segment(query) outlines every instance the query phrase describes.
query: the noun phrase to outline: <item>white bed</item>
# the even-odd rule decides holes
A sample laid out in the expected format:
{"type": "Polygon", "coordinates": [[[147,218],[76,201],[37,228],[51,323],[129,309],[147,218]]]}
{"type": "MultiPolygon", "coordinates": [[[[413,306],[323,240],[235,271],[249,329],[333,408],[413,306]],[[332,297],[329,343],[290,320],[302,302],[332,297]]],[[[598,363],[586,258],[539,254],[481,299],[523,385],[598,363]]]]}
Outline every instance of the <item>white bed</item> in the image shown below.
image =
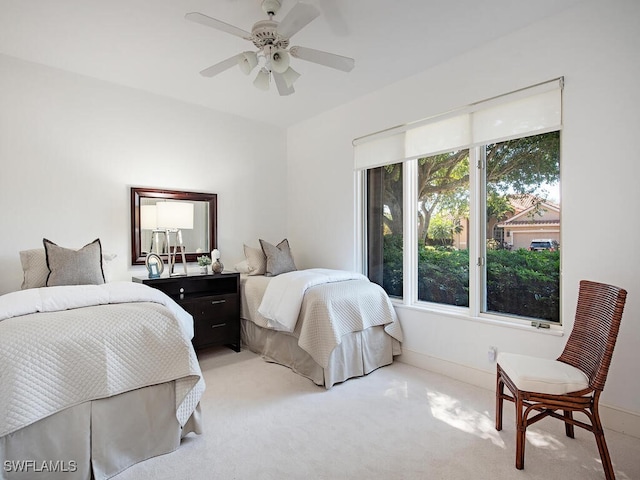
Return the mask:
{"type": "Polygon", "coordinates": [[[281,274],[276,277],[268,277],[261,275],[241,275],[241,323],[243,344],[266,360],[287,366],[295,372],[312,380],[315,384],[329,388],[350,378],[362,376],[393,362],[393,357],[401,353],[402,332],[393,307],[387,295],[380,286],[359,275],[334,275],[345,272],[322,269],[312,269],[281,274]],[[284,326],[277,319],[271,318],[275,308],[264,295],[277,281],[279,285],[276,293],[271,297],[284,308],[284,314],[291,314],[291,304],[295,304],[293,321],[284,326]],[[326,280],[314,278],[316,270],[326,280]]]}
{"type": "Polygon", "coordinates": [[[108,478],[145,459],[172,451],[179,447],[181,438],[191,432],[200,433],[199,401],[204,390],[202,375],[190,339],[193,333],[192,317],[161,292],[144,285],[129,282],[117,282],[101,285],[64,286],[29,289],[0,296],[0,458],[2,466],[0,478],[97,479],[108,478]]]}

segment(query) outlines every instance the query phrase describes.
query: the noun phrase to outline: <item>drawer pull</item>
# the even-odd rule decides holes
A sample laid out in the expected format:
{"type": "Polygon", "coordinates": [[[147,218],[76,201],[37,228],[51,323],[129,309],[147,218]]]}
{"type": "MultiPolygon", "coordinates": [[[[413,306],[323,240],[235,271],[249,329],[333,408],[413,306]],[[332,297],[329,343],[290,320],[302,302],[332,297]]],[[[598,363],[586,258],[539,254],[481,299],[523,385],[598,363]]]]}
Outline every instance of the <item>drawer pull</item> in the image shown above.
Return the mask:
{"type": "Polygon", "coordinates": [[[211,301],[212,306],[214,304],[219,304],[224,303],[227,301],[224,299],[220,300],[215,300],[211,301]]]}
{"type": "Polygon", "coordinates": [[[226,323],[222,323],[224,324],[220,324],[212,325],[211,328],[218,328],[226,326],[226,323]]]}

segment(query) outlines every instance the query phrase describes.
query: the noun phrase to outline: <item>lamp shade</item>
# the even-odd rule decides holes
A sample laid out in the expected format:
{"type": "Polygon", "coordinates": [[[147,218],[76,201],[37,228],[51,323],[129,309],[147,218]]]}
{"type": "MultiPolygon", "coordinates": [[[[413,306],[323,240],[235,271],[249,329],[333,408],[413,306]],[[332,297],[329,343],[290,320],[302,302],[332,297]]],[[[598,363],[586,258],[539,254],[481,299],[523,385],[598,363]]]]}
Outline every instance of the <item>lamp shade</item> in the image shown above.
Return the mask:
{"type": "Polygon", "coordinates": [[[290,57],[289,53],[284,50],[276,50],[271,57],[271,67],[272,71],[281,74],[285,72],[289,67],[290,61],[290,57]]]}
{"type": "Polygon", "coordinates": [[[153,230],[157,228],[157,214],[155,205],[140,205],[140,228],[143,230],[153,230]]]}
{"type": "Polygon", "coordinates": [[[263,68],[258,74],[255,79],[253,83],[256,87],[262,90],[269,90],[270,78],[270,73],[263,68]]]}
{"type": "Polygon", "coordinates": [[[287,87],[291,88],[293,84],[300,76],[300,74],[290,67],[288,67],[282,74],[283,79],[284,79],[287,86],[287,87]]]}
{"type": "Polygon", "coordinates": [[[240,55],[238,62],[239,67],[244,74],[249,75],[253,69],[258,63],[256,52],[246,51],[240,55]]]}
{"type": "Polygon", "coordinates": [[[193,229],[194,221],[194,207],[193,203],[176,201],[175,202],[167,201],[156,203],[157,221],[158,227],[169,229],[193,229]]]}

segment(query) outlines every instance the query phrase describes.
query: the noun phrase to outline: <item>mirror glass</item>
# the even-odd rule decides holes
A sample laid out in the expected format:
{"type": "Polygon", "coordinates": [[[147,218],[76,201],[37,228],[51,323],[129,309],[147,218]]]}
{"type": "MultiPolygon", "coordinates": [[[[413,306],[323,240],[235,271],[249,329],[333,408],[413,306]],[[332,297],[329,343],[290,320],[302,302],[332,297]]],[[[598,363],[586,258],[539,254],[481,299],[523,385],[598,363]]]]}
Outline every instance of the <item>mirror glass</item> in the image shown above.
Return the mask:
{"type": "MultiPolygon", "coordinates": [[[[164,233],[167,228],[172,229],[179,228],[182,236],[182,240],[188,262],[195,262],[197,257],[204,254],[210,255],[211,250],[217,248],[217,194],[138,188],[131,188],[131,224],[132,246],[132,264],[144,264],[147,253],[156,253],[166,259],[167,253],[167,239],[164,233]],[[167,217],[167,211],[178,212],[178,216],[167,217]],[[174,218],[171,220],[163,220],[163,218],[174,218]],[[171,223],[165,226],[161,223],[171,223]]],[[[171,247],[175,246],[176,239],[173,233],[170,238],[171,247]]]]}

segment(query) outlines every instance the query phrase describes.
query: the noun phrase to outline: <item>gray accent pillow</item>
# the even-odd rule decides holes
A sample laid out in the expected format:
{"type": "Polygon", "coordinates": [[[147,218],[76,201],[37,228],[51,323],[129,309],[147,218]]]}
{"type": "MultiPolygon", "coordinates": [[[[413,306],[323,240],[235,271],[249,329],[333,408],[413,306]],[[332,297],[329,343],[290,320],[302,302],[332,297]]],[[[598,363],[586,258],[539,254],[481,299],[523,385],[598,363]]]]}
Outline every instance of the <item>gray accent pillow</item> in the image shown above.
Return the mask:
{"type": "Polygon", "coordinates": [[[261,239],[260,238],[260,243],[265,256],[266,256],[266,269],[265,276],[275,276],[284,273],[297,270],[291,252],[289,244],[287,239],[285,239],[275,246],[261,239]]]}
{"type": "Polygon", "coordinates": [[[78,250],[64,248],[59,246],[47,239],[43,239],[49,273],[45,286],[101,284],[105,283],[104,273],[102,266],[102,252],[100,240],[97,239],[78,250]]]}

